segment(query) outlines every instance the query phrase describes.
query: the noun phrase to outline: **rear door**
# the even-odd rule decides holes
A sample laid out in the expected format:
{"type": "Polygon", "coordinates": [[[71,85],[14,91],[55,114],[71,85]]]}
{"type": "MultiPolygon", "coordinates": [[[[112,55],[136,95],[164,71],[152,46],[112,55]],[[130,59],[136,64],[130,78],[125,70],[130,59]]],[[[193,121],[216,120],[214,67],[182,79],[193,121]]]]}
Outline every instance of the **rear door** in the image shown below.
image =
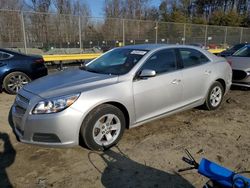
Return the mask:
{"type": "Polygon", "coordinates": [[[139,78],[134,80],[133,85],[134,100],[136,115],[137,123],[145,120],[165,113],[179,107],[182,96],[182,92],[181,71],[177,69],[176,53],[174,49],[165,49],[157,52],[150,57],[144,64],[138,72],[139,73],[143,70],[148,69],[156,71],[156,76],[148,78],[141,79],[139,78]]]}
{"type": "Polygon", "coordinates": [[[183,105],[186,105],[194,103],[200,101],[204,99],[208,89],[209,78],[212,73],[211,64],[209,58],[204,54],[200,51],[192,48],[179,48],[179,55],[182,62],[183,70],[182,68],[183,88],[183,105]]]}

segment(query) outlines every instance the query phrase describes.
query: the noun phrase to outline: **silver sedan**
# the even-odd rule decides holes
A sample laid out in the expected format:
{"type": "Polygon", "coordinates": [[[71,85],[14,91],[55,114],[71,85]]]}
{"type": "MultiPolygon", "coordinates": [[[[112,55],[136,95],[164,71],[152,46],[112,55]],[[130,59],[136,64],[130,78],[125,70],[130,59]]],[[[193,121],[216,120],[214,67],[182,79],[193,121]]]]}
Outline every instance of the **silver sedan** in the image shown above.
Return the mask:
{"type": "Polygon", "coordinates": [[[227,58],[230,63],[231,61],[233,72],[233,85],[241,86],[250,88],[250,45],[247,45],[245,46],[233,54],[232,56],[228,57],[227,58]]]}
{"type": "Polygon", "coordinates": [[[232,69],[226,60],[199,48],[191,46],[173,45],[151,45],[147,44],[122,47],[111,50],[100,57],[75,70],[70,70],[53,74],[37,80],[25,86],[18,94],[11,110],[15,131],[22,142],[35,144],[55,146],[70,146],[78,144],[81,139],[89,149],[102,150],[110,147],[118,142],[126,128],[131,128],[168,115],[202,105],[209,110],[214,110],[219,107],[224,96],[230,88],[232,76],[232,69]]]}

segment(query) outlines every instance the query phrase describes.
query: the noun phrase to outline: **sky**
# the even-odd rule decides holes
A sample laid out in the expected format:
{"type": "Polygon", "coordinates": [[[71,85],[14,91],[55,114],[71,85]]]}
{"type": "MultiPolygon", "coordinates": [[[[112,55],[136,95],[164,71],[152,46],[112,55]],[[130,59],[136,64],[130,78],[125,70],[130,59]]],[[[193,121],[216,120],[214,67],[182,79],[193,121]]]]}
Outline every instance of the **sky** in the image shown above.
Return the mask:
{"type": "MultiPolygon", "coordinates": [[[[103,17],[103,12],[104,0],[86,0],[87,4],[88,4],[91,11],[91,13],[93,17],[103,17]]],[[[162,0],[151,0],[150,5],[158,7],[161,1],[162,0]]]]}

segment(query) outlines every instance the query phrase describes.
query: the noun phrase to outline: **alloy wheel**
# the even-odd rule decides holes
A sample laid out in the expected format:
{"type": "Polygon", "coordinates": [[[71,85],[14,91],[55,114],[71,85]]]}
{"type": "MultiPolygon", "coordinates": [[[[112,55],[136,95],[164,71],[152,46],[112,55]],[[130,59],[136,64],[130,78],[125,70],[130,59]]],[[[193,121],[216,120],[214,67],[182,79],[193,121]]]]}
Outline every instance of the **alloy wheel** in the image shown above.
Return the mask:
{"type": "Polygon", "coordinates": [[[105,146],[112,144],[114,142],[115,142],[119,135],[121,130],[121,123],[119,119],[116,115],[112,114],[106,114],[99,118],[96,122],[93,129],[93,136],[94,140],[98,145],[105,146]]]}

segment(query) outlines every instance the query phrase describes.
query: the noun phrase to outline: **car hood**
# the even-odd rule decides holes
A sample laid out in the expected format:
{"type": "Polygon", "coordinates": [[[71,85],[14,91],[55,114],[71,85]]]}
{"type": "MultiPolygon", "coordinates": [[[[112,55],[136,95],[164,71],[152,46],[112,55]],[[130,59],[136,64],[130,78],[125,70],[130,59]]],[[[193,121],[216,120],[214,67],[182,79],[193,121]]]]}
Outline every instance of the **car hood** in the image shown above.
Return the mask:
{"type": "Polygon", "coordinates": [[[231,57],[226,57],[226,59],[230,61],[231,63],[232,61],[232,69],[240,70],[244,70],[246,71],[250,70],[250,57],[243,57],[229,56],[231,57]]]}
{"type": "Polygon", "coordinates": [[[78,93],[91,89],[108,85],[116,83],[118,80],[118,76],[113,75],[101,74],[94,73],[85,71],[79,69],[77,70],[71,70],[60,72],[47,76],[43,77],[32,82],[26,85],[25,85],[23,89],[34,94],[38,95],[43,98],[48,98],[65,95],[69,94],[78,93]]]}
{"type": "Polygon", "coordinates": [[[235,51],[231,50],[225,50],[221,52],[220,55],[228,56],[232,55],[235,51]]]}

